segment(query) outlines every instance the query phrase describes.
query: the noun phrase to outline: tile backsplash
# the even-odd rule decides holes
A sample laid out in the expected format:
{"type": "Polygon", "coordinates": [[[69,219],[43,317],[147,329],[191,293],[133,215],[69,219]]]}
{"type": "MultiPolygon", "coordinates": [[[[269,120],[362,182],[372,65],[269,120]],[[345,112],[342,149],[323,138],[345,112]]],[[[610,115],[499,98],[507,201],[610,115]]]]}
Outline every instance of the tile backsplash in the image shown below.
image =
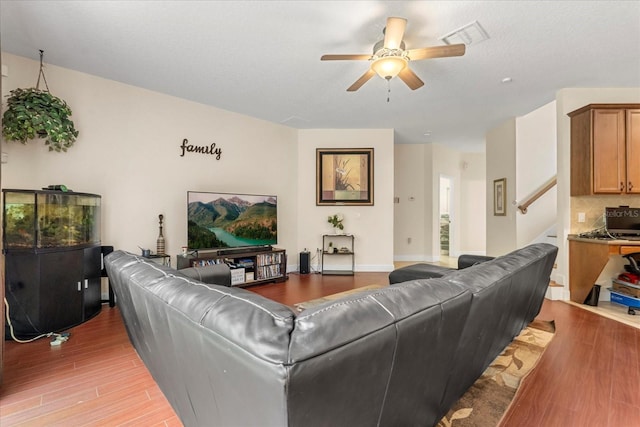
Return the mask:
{"type": "Polygon", "coordinates": [[[640,208],[640,195],[599,195],[597,196],[587,196],[571,197],[571,229],[570,234],[576,234],[590,231],[604,226],[604,213],[605,207],[615,207],[623,205],[636,208],[640,208]],[[585,223],[579,223],[578,219],[578,213],[585,213],[585,223]]]}

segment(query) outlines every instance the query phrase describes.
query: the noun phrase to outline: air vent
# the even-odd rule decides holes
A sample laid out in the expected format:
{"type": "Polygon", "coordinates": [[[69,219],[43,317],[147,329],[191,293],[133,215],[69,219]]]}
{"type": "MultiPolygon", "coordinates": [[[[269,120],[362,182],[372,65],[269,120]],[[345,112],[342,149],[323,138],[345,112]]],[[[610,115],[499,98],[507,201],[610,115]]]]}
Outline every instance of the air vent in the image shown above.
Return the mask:
{"type": "Polygon", "coordinates": [[[482,27],[478,21],[475,21],[438,38],[448,45],[463,43],[466,45],[476,44],[488,39],[490,37],[482,27]]]}

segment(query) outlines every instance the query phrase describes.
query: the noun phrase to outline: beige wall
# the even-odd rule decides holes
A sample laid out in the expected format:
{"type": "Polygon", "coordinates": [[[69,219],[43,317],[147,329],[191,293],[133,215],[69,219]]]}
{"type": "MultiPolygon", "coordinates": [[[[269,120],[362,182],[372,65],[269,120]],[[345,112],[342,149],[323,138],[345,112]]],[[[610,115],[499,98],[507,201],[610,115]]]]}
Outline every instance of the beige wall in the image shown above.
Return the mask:
{"type": "Polygon", "coordinates": [[[450,255],[456,256],[462,253],[485,254],[485,248],[485,157],[485,153],[462,153],[437,143],[430,144],[395,144],[395,196],[400,201],[395,206],[394,220],[395,224],[394,259],[398,261],[437,261],[440,257],[439,232],[439,182],[442,175],[452,180],[452,221],[450,235],[450,255]]]}
{"type": "MultiPolygon", "coordinates": [[[[175,256],[186,243],[186,194],[188,190],[278,195],[279,245],[289,252],[289,269],[297,268],[298,252],[305,248],[313,251],[329,228],[325,216],[337,210],[345,212],[347,231],[356,234],[357,270],[392,270],[393,238],[393,130],[297,130],[284,126],[62,68],[46,65],[46,74],[51,91],[69,103],[80,136],[67,153],[49,152],[40,139],[24,145],[15,142],[5,143],[3,150],[9,157],[2,169],[3,188],[37,189],[53,184],[63,183],[75,191],[95,193],[102,195],[102,243],[133,252],[140,252],[138,246],[154,249],[158,231],[158,213],[165,216],[164,232],[168,253],[175,256]],[[315,206],[315,147],[375,147],[375,207],[346,207],[337,208],[315,206]],[[194,145],[217,144],[223,155],[218,162],[212,156],[188,153],[182,158],[180,146],[185,137],[194,145]]],[[[9,76],[3,79],[4,96],[13,88],[34,86],[39,63],[3,52],[3,63],[8,66],[9,76]]]]}
{"type": "MultiPolygon", "coordinates": [[[[556,174],[557,165],[556,158],[556,102],[554,101],[529,113],[516,119],[516,177],[515,200],[522,202],[535,193],[556,174]]],[[[516,247],[523,247],[545,235],[550,226],[555,225],[557,210],[557,191],[554,187],[531,205],[525,215],[516,209],[516,247]]]]}
{"type": "Polygon", "coordinates": [[[461,158],[462,168],[461,172],[460,185],[459,232],[459,253],[484,255],[486,251],[486,213],[485,207],[487,190],[486,185],[486,153],[462,153],[461,158]]]}
{"type": "Polygon", "coordinates": [[[430,253],[438,260],[440,256],[440,217],[439,210],[440,188],[440,177],[448,177],[451,181],[451,208],[450,217],[451,221],[450,230],[450,245],[449,252],[451,256],[458,256],[460,251],[460,227],[462,222],[461,208],[461,190],[460,179],[462,167],[461,154],[459,151],[453,150],[441,144],[431,144],[433,152],[432,168],[433,172],[432,192],[433,196],[431,220],[432,240],[431,238],[430,253]]]}
{"type": "MultiPolygon", "coordinates": [[[[298,208],[298,246],[300,250],[306,248],[316,255],[316,249],[322,247],[322,234],[332,234],[332,227],[327,221],[327,216],[342,212],[344,219],[345,233],[355,235],[355,262],[357,271],[391,271],[393,267],[393,239],[394,137],[392,129],[368,129],[362,130],[324,129],[322,130],[299,130],[298,135],[298,181],[299,191],[297,204],[298,208]],[[316,206],[315,187],[316,183],[315,166],[317,148],[374,148],[374,206],[316,206]]],[[[341,262],[333,256],[328,262],[341,262]]]]}
{"type": "Polygon", "coordinates": [[[511,119],[487,133],[487,196],[487,253],[491,255],[501,255],[537,241],[545,241],[548,230],[555,225],[556,215],[557,191],[554,187],[529,207],[526,214],[522,214],[517,208],[518,204],[527,200],[556,174],[556,103],[552,102],[523,116],[511,119]],[[506,216],[493,216],[493,180],[507,178],[506,216]]]}
{"type": "MultiPolygon", "coordinates": [[[[158,232],[158,213],[165,216],[164,233],[169,254],[175,255],[186,242],[186,194],[188,190],[276,194],[278,198],[279,230],[279,246],[296,252],[297,194],[296,130],[256,119],[70,70],[48,65],[46,75],[51,92],[67,101],[73,110],[73,119],[80,134],[74,146],[65,153],[49,152],[41,140],[24,144],[7,142],[3,149],[8,155],[8,162],[2,169],[3,188],[37,189],[53,184],[64,184],[76,191],[95,193],[102,195],[102,242],[120,249],[139,253],[138,246],[154,249],[158,232]],[[184,137],[197,146],[215,144],[223,150],[221,160],[217,162],[213,156],[188,153],[182,158],[180,146],[184,137]]],[[[3,62],[10,71],[3,83],[4,96],[12,88],[34,86],[39,64],[31,60],[3,53],[3,62]]]]}
{"type": "Polygon", "coordinates": [[[426,187],[427,177],[431,173],[431,168],[425,166],[427,145],[423,144],[396,144],[394,148],[395,177],[394,182],[394,195],[398,201],[394,206],[394,259],[400,261],[425,261],[425,255],[427,251],[425,245],[425,217],[433,199],[432,195],[427,193],[426,187]]]}
{"type": "Polygon", "coordinates": [[[492,256],[497,256],[513,251],[517,246],[516,217],[515,207],[510,203],[515,199],[516,169],[516,121],[515,117],[488,132],[486,138],[486,220],[486,254],[492,256]],[[494,180],[506,178],[506,216],[494,216],[493,202],[494,190],[494,180]]]}

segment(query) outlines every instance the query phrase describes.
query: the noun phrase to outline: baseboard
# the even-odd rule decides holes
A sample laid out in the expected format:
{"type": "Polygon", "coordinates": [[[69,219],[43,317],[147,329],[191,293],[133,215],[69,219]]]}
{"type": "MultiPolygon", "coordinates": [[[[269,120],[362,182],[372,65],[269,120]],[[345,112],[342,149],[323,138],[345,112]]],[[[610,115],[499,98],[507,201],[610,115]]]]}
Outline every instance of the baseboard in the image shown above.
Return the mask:
{"type": "MultiPolygon", "coordinates": [[[[354,266],[354,272],[390,272],[394,270],[394,265],[368,265],[358,264],[354,266]]],[[[345,270],[346,264],[338,264],[332,265],[327,263],[324,267],[325,270],[345,270]]]]}
{"type": "Polygon", "coordinates": [[[358,272],[390,272],[394,270],[394,266],[392,265],[362,265],[360,264],[355,266],[355,271],[358,272]]]}
{"type": "Polygon", "coordinates": [[[435,256],[427,257],[422,254],[415,254],[413,255],[398,255],[394,256],[394,261],[403,262],[436,262],[439,260],[439,256],[435,256]]]}
{"type": "Polygon", "coordinates": [[[545,298],[552,300],[567,300],[566,295],[564,287],[560,286],[555,286],[553,287],[548,287],[545,296],[545,298]]]}
{"type": "Polygon", "coordinates": [[[551,280],[560,285],[564,286],[565,284],[565,276],[561,274],[560,274],[556,271],[552,271],[550,277],[551,280]]]}

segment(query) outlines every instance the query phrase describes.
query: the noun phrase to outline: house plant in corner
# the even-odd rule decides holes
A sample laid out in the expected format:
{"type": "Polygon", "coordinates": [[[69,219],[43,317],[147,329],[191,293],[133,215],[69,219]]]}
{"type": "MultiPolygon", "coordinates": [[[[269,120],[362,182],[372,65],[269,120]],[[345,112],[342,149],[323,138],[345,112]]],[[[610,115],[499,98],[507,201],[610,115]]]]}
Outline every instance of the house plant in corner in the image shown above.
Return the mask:
{"type": "Polygon", "coordinates": [[[9,141],[18,141],[24,144],[28,141],[37,138],[45,138],[45,145],[49,146],[50,151],[65,151],[74,144],[78,133],[70,117],[72,112],[65,101],[51,94],[44,76],[42,59],[44,51],[40,50],[40,74],[35,88],[19,89],[11,90],[7,102],[7,110],[3,113],[2,128],[2,135],[9,141]],[[39,89],[40,79],[42,75],[47,90],[39,89]]]}

